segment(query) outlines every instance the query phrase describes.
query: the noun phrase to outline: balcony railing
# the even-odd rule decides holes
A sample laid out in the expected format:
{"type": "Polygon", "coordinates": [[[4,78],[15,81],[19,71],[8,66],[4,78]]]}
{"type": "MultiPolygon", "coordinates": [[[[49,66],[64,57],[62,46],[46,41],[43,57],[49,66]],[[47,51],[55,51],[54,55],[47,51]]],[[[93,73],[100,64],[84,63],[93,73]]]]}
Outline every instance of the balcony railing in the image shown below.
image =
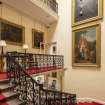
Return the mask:
{"type": "Polygon", "coordinates": [[[28,71],[26,72],[30,74],[30,73],[34,74],[39,73],[46,72],[54,70],[57,71],[55,70],[63,69],[64,67],[64,59],[62,55],[55,55],[41,54],[24,53],[14,52],[9,52],[7,53],[15,59],[15,61],[16,61],[24,68],[28,71]]]}
{"type": "Polygon", "coordinates": [[[76,105],[76,95],[74,94],[65,93],[60,91],[55,91],[51,90],[43,89],[43,85],[42,84],[38,84],[29,74],[27,74],[26,70],[22,67],[21,66],[16,60],[17,59],[13,59],[15,58],[9,54],[7,54],[6,57],[7,63],[8,77],[10,81],[11,85],[12,85],[16,88],[14,88],[15,92],[17,92],[19,95],[19,99],[23,101],[25,104],[26,105],[76,105]]]}
{"type": "Polygon", "coordinates": [[[58,14],[58,2],[57,4],[56,0],[39,0],[44,3],[49,7],[55,12],[58,14]]]}

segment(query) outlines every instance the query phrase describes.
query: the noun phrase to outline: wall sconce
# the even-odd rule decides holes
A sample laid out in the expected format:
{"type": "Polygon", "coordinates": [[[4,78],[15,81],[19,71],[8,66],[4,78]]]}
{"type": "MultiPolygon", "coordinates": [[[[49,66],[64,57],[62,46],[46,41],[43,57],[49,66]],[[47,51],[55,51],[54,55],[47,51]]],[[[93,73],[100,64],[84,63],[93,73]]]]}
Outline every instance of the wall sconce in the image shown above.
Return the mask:
{"type": "Polygon", "coordinates": [[[29,48],[27,44],[25,44],[24,43],[23,48],[25,50],[25,54],[28,48],[29,48]]]}
{"type": "Polygon", "coordinates": [[[4,40],[0,40],[1,53],[2,56],[4,53],[4,52],[3,48],[6,47],[6,41],[4,40]]]}
{"type": "Polygon", "coordinates": [[[25,70],[26,68],[27,64],[26,66],[27,62],[26,64],[27,59],[26,61],[27,57],[26,59],[26,52],[28,48],[29,48],[27,44],[23,44],[23,48],[25,52],[23,53],[25,53],[24,56],[25,57],[24,60],[24,66],[25,70]]]}
{"type": "Polygon", "coordinates": [[[6,41],[4,40],[0,40],[1,53],[0,59],[1,63],[0,65],[0,69],[3,70],[4,62],[3,63],[4,53],[4,47],[6,47],[6,41]]]}

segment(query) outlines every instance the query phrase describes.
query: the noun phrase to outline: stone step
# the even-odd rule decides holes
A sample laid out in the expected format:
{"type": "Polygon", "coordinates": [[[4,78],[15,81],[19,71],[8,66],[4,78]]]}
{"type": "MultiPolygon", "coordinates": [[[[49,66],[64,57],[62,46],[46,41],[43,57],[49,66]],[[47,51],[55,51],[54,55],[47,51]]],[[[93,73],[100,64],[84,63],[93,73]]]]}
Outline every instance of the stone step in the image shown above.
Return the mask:
{"type": "Polygon", "coordinates": [[[25,103],[24,103],[17,98],[15,99],[13,99],[6,102],[8,105],[25,105],[25,103]]]}
{"type": "MultiPolygon", "coordinates": [[[[20,95],[16,93],[13,91],[13,89],[14,87],[9,84],[7,80],[3,81],[0,83],[0,89],[2,93],[6,98],[6,103],[9,105],[25,105],[25,103],[19,100],[18,96],[20,95]],[[7,82],[7,83],[6,84],[6,82],[7,82]]],[[[3,102],[5,102],[5,100],[0,101],[3,102]]]]}
{"type": "Polygon", "coordinates": [[[9,83],[9,79],[2,79],[4,80],[0,80],[0,86],[2,84],[9,83]]]}
{"type": "Polygon", "coordinates": [[[8,90],[13,90],[13,87],[15,86],[10,86],[10,84],[8,83],[4,83],[6,84],[1,84],[0,86],[0,90],[3,92],[10,91],[8,90]]]}
{"type": "MultiPolygon", "coordinates": [[[[12,100],[13,99],[18,98],[19,95],[16,93],[12,91],[8,90],[9,91],[5,91],[1,93],[6,97],[6,101],[12,100]]],[[[2,100],[3,103],[5,100],[2,100]]]]}

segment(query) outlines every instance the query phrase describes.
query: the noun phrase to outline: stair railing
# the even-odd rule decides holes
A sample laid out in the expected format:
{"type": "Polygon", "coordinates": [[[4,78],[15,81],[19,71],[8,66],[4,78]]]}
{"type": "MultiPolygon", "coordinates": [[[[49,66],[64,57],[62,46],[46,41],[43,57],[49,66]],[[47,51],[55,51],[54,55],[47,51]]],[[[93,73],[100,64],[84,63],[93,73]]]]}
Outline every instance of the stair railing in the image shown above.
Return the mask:
{"type": "Polygon", "coordinates": [[[8,54],[15,58],[21,66],[25,68],[25,69],[29,71],[29,70],[33,70],[33,74],[43,72],[54,70],[63,69],[64,67],[64,59],[62,55],[56,55],[42,54],[36,54],[28,53],[24,54],[26,53],[14,52],[8,52],[8,54]]]}
{"type": "Polygon", "coordinates": [[[74,94],[70,94],[58,91],[49,90],[45,89],[43,89],[43,85],[42,84],[38,84],[25,70],[26,69],[22,67],[19,63],[17,59],[9,54],[7,54],[6,57],[7,65],[8,77],[10,81],[10,84],[13,85],[14,85],[14,91],[16,91],[19,95],[19,99],[25,103],[25,105],[75,105],[76,103],[76,95],[74,94]]]}

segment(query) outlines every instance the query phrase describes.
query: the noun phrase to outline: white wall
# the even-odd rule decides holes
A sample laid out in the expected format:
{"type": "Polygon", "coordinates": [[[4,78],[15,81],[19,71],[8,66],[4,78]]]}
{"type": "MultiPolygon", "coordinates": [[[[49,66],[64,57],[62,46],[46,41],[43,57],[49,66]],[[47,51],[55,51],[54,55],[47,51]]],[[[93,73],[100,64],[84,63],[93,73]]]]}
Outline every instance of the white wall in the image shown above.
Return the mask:
{"type": "Polygon", "coordinates": [[[59,20],[57,25],[53,25],[52,26],[49,30],[49,36],[50,34],[49,39],[53,41],[57,41],[57,45],[58,51],[59,54],[63,54],[64,55],[65,63],[65,67],[68,69],[65,72],[63,79],[63,90],[72,93],[76,93],[79,98],[84,98],[86,97],[93,98],[105,101],[105,63],[104,65],[105,59],[105,49],[104,47],[105,43],[104,38],[105,40],[105,21],[102,22],[102,26],[101,45],[102,50],[101,51],[101,61],[102,65],[100,69],[95,69],[89,68],[85,69],[72,69],[72,40],[71,17],[71,0],[59,0],[59,20]],[[50,37],[53,33],[54,34],[53,37],[50,37]],[[56,26],[56,28],[54,27],[56,26]]]}

